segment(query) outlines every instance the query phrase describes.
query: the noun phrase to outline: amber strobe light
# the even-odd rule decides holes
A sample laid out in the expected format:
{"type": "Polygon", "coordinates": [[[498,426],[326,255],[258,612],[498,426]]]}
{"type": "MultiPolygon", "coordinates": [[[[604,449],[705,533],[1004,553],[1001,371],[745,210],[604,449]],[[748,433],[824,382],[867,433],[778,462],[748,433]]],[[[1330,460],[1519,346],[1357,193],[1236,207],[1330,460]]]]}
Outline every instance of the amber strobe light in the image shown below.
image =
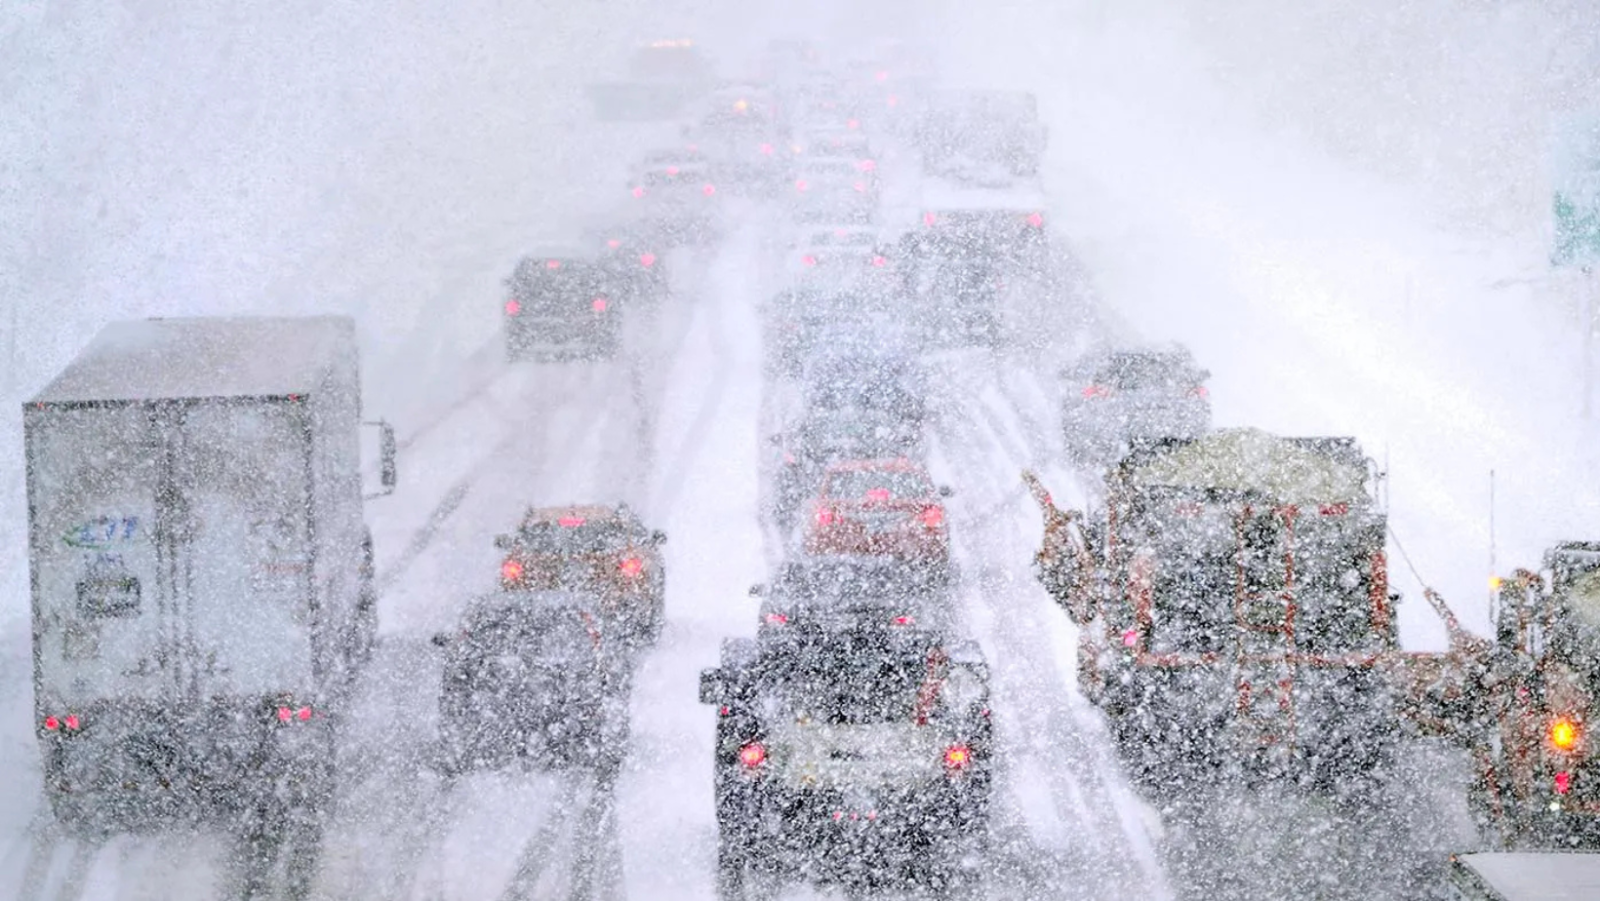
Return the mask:
{"type": "Polygon", "coordinates": [[[1572,749],[1576,745],[1579,735],[1579,730],[1575,723],[1566,718],[1559,718],[1551,726],[1549,732],[1550,741],[1556,748],[1564,751],[1572,749]]]}

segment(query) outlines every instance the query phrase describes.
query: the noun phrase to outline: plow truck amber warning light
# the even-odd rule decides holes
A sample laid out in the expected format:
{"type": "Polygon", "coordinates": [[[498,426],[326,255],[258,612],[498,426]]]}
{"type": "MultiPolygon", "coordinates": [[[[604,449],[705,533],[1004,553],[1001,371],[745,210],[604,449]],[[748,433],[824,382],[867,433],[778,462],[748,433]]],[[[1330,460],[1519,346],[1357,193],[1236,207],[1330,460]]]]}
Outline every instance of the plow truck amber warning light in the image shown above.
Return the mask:
{"type": "Polygon", "coordinates": [[[1564,751],[1571,750],[1576,746],[1580,733],[1576,724],[1565,718],[1557,719],[1551,726],[1549,733],[1551,743],[1558,749],[1564,751]]]}
{"type": "Polygon", "coordinates": [[[956,745],[947,749],[944,756],[945,763],[949,768],[957,770],[965,768],[971,761],[971,750],[964,746],[956,745]]]}

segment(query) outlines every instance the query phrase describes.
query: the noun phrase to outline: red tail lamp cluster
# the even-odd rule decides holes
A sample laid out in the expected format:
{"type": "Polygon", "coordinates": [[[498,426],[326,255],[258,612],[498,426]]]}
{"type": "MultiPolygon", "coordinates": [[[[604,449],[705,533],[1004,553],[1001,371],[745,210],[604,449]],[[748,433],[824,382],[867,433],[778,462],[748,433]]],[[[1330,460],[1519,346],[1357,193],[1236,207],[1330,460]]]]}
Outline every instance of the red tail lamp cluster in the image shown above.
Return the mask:
{"type": "Polygon", "coordinates": [[[280,706],[277,710],[277,717],[280,722],[288,724],[295,721],[304,722],[311,720],[314,710],[309,706],[301,706],[297,708],[289,706],[280,706]]]}
{"type": "Polygon", "coordinates": [[[509,584],[521,581],[525,573],[524,565],[516,558],[508,558],[503,562],[500,570],[502,581],[509,584]]]}
{"type": "Polygon", "coordinates": [[[639,576],[643,568],[643,560],[638,557],[628,557],[621,561],[619,568],[622,574],[631,578],[639,576]]]}
{"type": "Polygon", "coordinates": [[[944,754],[944,763],[948,770],[957,771],[966,769],[973,762],[973,753],[969,747],[960,744],[948,747],[944,754]]]}
{"type": "Polygon", "coordinates": [[[78,732],[81,727],[81,719],[75,714],[68,713],[63,716],[49,715],[44,718],[43,726],[46,731],[53,732],[78,732]]]}

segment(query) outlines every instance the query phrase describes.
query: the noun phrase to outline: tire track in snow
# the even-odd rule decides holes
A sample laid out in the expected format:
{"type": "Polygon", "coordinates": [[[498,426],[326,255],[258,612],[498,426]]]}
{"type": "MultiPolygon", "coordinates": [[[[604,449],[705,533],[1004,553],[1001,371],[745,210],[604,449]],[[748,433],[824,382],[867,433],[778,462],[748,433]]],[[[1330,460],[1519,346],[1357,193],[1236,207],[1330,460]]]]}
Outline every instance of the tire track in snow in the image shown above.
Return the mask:
{"type": "MultiPolygon", "coordinates": [[[[1014,573],[1008,563],[1012,550],[1027,546],[1013,519],[996,519],[983,530],[969,533],[978,563],[972,601],[980,603],[993,630],[1001,661],[1029,661],[1029,665],[995,666],[1020,698],[1034,701],[1014,707],[1021,733],[1033,740],[1013,746],[1039,762],[1056,811],[1066,822],[1079,824],[1074,837],[1083,851],[1071,876],[1102,886],[1092,897],[1149,897],[1162,882],[1159,864],[1141,825],[1122,815],[1130,799],[1117,797],[1111,789],[1115,764],[1107,748],[1097,754],[1063,698],[1070,691],[1064,675],[1052,667],[1031,665],[1054,659],[1048,648],[1042,647],[1038,630],[1018,620],[1024,606],[1017,603],[1014,573]],[[1114,847],[1105,839],[1120,833],[1123,847],[1114,847]],[[1130,860],[1140,872],[1130,872],[1130,860]]],[[[975,420],[952,416],[942,424],[937,439],[950,450],[951,461],[997,494],[1006,491],[992,466],[1000,440],[995,435],[986,440],[975,420]]],[[[944,409],[965,409],[952,396],[944,409]]]]}

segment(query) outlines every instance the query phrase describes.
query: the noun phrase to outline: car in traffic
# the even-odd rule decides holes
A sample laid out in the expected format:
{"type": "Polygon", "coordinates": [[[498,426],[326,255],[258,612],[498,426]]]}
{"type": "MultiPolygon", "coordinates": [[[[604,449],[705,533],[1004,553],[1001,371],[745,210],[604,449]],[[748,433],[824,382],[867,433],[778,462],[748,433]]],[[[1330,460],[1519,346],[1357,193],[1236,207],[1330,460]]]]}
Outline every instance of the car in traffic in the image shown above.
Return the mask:
{"type": "Polygon", "coordinates": [[[817,495],[808,506],[809,518],[802,545],[809,556],[883,556],[927,567],[935,576],[948,577],[950,554],[949,526],[944,502],[953,492],[946,486],[937,486],[922,465],[905,458],[838,462],[826,469],[817,495]]]}
{"type": "Polygon", "coordinates": [[[630,216],[642,238],[663,249],[684,245],[704,245],[718,238],[722,194],[715,180],[715,162],[697,148],[681,148],[660,151],[647,155],[638,165],[628,183],[628,189],[633,205],[630,216]]]}
{"type": "Polygon", "coordinates": [[[445,651],[439,699],[439,734],[434,765],[448,777],[523,761],[536,769],[557,769],[576,766],[614,769],[627,743],[626,692],[628,677],[625,658],[612,648],[601,624],[601,599],[591,594],[562,590],[512,590],[482,596],[471,601],[456,631],[436,634],[432,643],[445,651]]]}
{"type": "Polygon", "coordinates": [[[1062,430],[1068,458],[1077,466],[1105,467],[1121,459],[1133,442],[1166,438],[1195,439],[1210,432],[1209,372],[1197,365],[1188,349],[1176,345],[1161,347],[1106,350],[1088,355],[1062,371],[1062,430]]]}
{"type": "Polygon", "coordinates": [[[805,638],[774,645],[741,638],[724,641],[719,667],[701,673],[700,700],[717,710],[712,768],[717,828],[717,886],[719,899],[774,897],[790,882],[843,887],[849,894],[916,888],[940,898],[971,898],[978,891],[988,849],[993,746],[987,665],[975,644],[916,627],[872,624],[839,631],[808,631],[805,638]]]}
{"type": "Polygon", "coordinates": [[[860,406],[806,408],[798,420],[784,431],[772,436],[771,442],[780,452],[773,482],[773,517],[781,529],[790,529],[805,500],[816,495],[823,472],[829,464],[845,460],[896,457],[921,458],[925,436],[915,423],[891,412],[860,406]]]}
{"type": "Polygon", "coordinates": [[[860,160],[830,158],[816,159],[804,158],[797,167],[790,203],[791,214],[795,221],[802,223],[871,223],[877,218],[879,207],[879,182],[875,167],[865,167],[860,160]]]}
{"type": "Polygon", "coordinates": [[[600,597],[601,627],[622,636],[629,645],[651,643],[659,636],[664,620],[665,561],[660,547],[666,542],[665,532],[648,528],[630,507],[593,504],[530,508],[514,532],[497,536],[494,545],[504,552],[499,574],[502,589],[519,591],[565,589],[592,593],[600,597]]]}
{"type": "Polygon", "coordinates": [[[508,361],[611,358],[619,351],[622,341],[621,308],[612,295],[613,281],[590,249],[573,245],[547,246],[521,259],[505,283],[506,295],[503,305],[503,327],[508,361]]]}

